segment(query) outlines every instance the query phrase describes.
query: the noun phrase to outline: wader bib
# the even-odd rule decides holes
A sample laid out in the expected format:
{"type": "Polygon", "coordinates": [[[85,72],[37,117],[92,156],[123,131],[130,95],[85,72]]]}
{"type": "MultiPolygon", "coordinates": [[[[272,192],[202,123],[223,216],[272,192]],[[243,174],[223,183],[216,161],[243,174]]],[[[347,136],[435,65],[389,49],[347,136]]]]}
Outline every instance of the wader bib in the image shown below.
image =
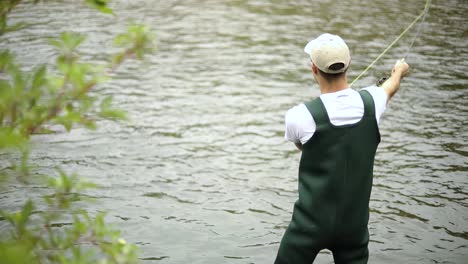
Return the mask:
{"type": "Polygon", "coordinates": [[[291,221],[281,242],[275,264],[311,264],[320,250],[326,248],[332,251],[335,263],[340,264],[348,264],[367,263],[369,234],[367,226],[369,217],[369,202],[372,184],[374,159],[377,147],[380,141],[380,136],[376,119],[374,103],[371,95],[367,91],[361,90],[360,94],[364,104],[364,115],[359,122],[351,125],[337,126],[331,124],[325,108],[320,98],[314,100],[305,104],[317,125],[315,133],[310,140],[303,145],[302,155],[299,167],[299,198],[295,204],[291,221]]]}

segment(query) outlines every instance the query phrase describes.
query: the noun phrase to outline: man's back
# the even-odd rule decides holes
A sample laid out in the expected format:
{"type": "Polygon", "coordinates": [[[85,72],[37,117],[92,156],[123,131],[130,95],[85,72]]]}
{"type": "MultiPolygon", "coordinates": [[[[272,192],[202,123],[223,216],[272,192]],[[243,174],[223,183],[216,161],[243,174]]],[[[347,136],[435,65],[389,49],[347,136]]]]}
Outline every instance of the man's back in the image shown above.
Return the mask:
{"type": "Polygon", "coordinates": [[[303,146],[301,161],[299,167],[299,198],[295,205],[292,219],[281,244],[279,256],[288,256],[290,263],[309,263],[321,249],[328,248],[333,252],[336,262],[343,261],[348,261],[348,252],[345,248],[352,247],[354,254],[360,254],[362,258],[367,258],[367,251],[368,233],[367,229],[369,200],[372,184],[372,174],[375,152],[380,139],[372,96],[366,90],[359,93],[363,103],[363,115],[357,122],[336,126],[330,122],[329,116],[322,100],[318,98],[305,104],[317,126],[313,135],[303,146]]]}
{"type": "MultiPolygon", "coordinates": [[[[326,109],[332,124],[336,126],[346,125],[356,123],[362,118],[364,111],[364,105],[358,92],[350,88],[333,93],[322,94],[320,97],[326,109]]],[[[316,125],[311,113],[304,104],[300,104],[288,110],[285,116],[285,139],[292,142],[304,144],[311,138],[315,131],[316,125]]],[[[375,115],[378,124],[382,115],[386,108],[387,96],[381,87],[371,86],[363,89],[367,91],[372,95],[375,107],[375,115]]]]}

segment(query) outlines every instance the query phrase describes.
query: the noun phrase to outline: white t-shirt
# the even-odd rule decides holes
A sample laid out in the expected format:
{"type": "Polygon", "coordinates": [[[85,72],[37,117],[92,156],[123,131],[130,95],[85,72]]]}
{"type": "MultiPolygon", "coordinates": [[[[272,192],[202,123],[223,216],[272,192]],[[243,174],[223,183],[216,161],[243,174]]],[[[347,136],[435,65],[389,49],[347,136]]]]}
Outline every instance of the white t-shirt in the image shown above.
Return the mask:
{"type": "MultiPolygon", "coordinates": [[[[319,95],[327,111],[330,121],[333,125],[338,126],[357,123],[363,117],[364,111],[364,105],[361,97],[358,92],[350,88],[333,93],[328,93],[319,95]]],[[[313,135],[316,129],[316,124],[311,114],[305,105],[302,103],[288,110],[285,116],[285,139],[295,143],[300,143],[305,144],[313,135]]],[[[378,124],[382,114],[386,110],[387,95],[383,89],[374,85],[363,89],[370,93],[374,101],[376,119],[378,124]]]]}

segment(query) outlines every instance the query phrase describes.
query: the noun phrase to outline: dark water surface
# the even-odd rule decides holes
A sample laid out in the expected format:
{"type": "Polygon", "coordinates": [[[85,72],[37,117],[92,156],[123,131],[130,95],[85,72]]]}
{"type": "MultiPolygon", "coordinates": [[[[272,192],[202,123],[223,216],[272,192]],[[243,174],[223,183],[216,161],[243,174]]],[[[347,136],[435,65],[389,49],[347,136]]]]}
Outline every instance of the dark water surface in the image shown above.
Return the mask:
{"type": "MultiPolygon", "coordinates": [[[[89,34],[82,50],[86,58],[98,62],[116,50],[110,48],[112,36],[123,31],[131,18],[152,25],[158,37],[158,51],[145,62],[120,68],[117,79],[98,88],[100,93],[114,96],[118,105],[129,113],[130,121],[123,123],[101,122],[97,132],[78,128],[69,134],[41,135],[34,137],[32,160],[45,174],[57,165],[93,180],[104,187],[89,194],[97,197],[98,203],[85,205],[91,211],[108,210],[108,221],[122,229],[126,239],[139,245],[142,263],[193,263],[208,264],[231,263],[272,263],[284,231],[290,219],[293,204],[297,198],[297,169],[300,153],[283,138],[283,120],[285,111],[298,103],[317,96],[319,91],[307,67],[307,56],[301,51],[307,41],[323,32],[339,33],[349,44],[353,58],[349,75],[352,80],[401,33],[423,9],[426,1],[357,1],[289,1],[245,0],[116,1],[113,5],[118,16],[114,17],[99,14],[71,1],[20,7],[12,16],[12,21],[25,21],[33,24],[30,28],[0,37],[1,45],[15,51],[26,67],[52,60],[55,53],[45,39],[67,30],[89,34]]],[[[370,207],[370,263],[468,263],[468,87],[468,2],[464,0],[434,0],[421,35],[416,41],[408,59],[412,71],[390,104],[381,122],[382,139],[376,159],[374,184],[370,207]]],[[[414,29],[363,78],[353,86],[360,87],[369,85],[391,68],[396,59],[403,56],[416,30],[414,29]]],[[[41,193],[40,188],[11,186],[11,190],[3,191],[0,198],[3,207],[14,208],[30,193],[41,193]]],[[[331,255],[325,251],[320,254],[316,263],[332,263],[331,255]]]]}

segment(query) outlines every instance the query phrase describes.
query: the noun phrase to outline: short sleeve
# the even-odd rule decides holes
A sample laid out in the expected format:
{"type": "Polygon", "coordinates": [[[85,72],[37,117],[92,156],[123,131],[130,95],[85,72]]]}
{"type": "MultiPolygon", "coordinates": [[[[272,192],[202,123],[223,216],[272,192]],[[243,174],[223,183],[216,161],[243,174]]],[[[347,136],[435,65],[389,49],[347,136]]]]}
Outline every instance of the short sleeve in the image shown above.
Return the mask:
{"type": "Polygon", "coordinates": [[[383,88],[374,85],[365,88],[363,89],[370,93],[374,101],[376,118],[377,122],[378,124],[382,115],[386,109],[387,99],[387,94],[384,90],[383,88]]]}
{"type": "Polygon", "coordinates": [[[312,116],[304,104],[300,104],[288,110],[285,116],[285,139],[294,143],[300,143],[305,144],[312,136],[316,129],[316,125],[314,121],[312,116]]]}

